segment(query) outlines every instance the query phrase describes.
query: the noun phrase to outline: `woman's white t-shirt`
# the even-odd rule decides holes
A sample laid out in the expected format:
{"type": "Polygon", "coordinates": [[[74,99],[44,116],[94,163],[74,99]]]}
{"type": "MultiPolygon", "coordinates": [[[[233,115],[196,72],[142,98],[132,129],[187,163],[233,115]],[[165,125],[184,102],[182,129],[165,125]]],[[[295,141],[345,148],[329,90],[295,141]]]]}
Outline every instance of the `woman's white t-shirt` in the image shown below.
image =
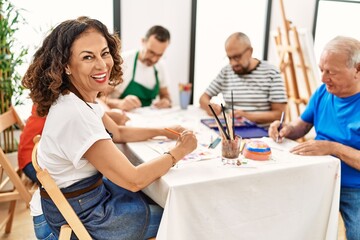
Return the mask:
{"type": "MultiPolygon", "coordinates": [[[[91,176],[97,173],[97,169],[82,156],[96,141],[104,139],[111,139],[102,121],[102,118],[105,112],[100,104],[86,103],[71,92],[70,94],[65,95],[61,95],[50,109],[46,119],[40,142],[38,148],[38,163],[42,168],[47,170],[60,188],[68,187],[74,183],[91,176]]],[[[40,199],[38,190],[34,195],[31,204],[32,215],[35,216],[42,213],[41,208],[40,199]]]]}

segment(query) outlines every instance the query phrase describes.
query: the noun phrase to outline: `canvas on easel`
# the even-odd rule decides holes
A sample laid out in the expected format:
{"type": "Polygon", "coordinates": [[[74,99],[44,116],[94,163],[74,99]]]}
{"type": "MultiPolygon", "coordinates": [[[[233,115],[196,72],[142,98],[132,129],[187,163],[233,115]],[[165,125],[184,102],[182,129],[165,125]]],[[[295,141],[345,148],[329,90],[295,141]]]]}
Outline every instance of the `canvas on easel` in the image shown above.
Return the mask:
{"type": "Polygon", "coordinates": [[[285,82],[288,98],[288,109],[286,113],[286,120],[290,121],[297,118],[301,113],[307,104],[310,97],[319,84],[319,76],[317,69],[311,33],[308,31],[303,29],[299,31],[290,21],[286,19],[283,1],[280,0],[280,5],[283,21],[283,29],[278,28],[276,33],[274,35],[275,44],[279,59],[279,67],[285,82]]]}

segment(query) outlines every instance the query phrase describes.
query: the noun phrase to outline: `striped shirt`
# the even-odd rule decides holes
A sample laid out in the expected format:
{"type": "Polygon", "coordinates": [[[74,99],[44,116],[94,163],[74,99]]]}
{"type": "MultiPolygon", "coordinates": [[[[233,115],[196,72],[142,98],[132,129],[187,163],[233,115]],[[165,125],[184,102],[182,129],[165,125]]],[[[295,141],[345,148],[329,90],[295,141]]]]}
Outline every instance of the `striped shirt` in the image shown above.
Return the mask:
{"type": "Polygon", "coordinates": [[[234,109],[240,109],[246,111],[267,111],[271,110],[271,103],[287,103],[287,97],[284,82],[278,70],[272,65],[265,61],[260,61],[257,67],[249,73],[241,75],[235,73],[229,64],[222,69],[216,78],[211,83],[205,92],[211,97],[216,96],[220,93],[222,93],[226,105],[231,107],[231,91],[233,91],[234,109]]]}

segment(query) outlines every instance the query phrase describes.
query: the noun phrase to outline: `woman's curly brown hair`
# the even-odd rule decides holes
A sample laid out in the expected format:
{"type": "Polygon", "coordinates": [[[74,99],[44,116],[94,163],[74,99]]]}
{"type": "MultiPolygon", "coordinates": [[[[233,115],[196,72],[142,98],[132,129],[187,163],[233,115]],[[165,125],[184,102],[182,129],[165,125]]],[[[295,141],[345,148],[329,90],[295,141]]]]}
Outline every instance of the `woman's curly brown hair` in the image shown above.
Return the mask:
{"type": "Polygon", "coordinates": [[[122,72],[121,65],[123,60],[120,55],[120,39],[115,35],[110,34],[106,26],[98,20],[85,17],[80,17],[76,19],[64,21],[55,28],[45,39],[42,46],[36,51],[32,62],[22,80],[23,85],[30,90],[30,96],[32,100],[37,106],[37,112],[39,116],[43,116],[47,115],[50,107],[58,98],[60,94],[66,94],[69,90],[69,79],[65,72],[65,68],[70,59],[72,44],[86,31],[90,29],[94,29],[100,32],[106,39],[114,64],[110,76],[109,85],[116,86],[122,82],[122,72]]]}

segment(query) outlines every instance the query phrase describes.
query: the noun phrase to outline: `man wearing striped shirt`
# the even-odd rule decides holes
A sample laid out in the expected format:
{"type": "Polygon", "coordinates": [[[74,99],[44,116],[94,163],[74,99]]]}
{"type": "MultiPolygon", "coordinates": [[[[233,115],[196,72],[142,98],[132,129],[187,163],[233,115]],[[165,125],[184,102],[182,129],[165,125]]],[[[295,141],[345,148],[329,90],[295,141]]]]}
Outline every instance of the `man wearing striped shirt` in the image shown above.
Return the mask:
{"type": "MultiPolygon", "coordinates": [[[[285,110],[287,102],[287,96],[283,80],[277,68],[270,64],[252,57],[253,48],[247,35],[241,32],[237,32],[230,35],[225,43],[225,49],[229,60],[229,64],[222,68],[219,74],[210,84],[200,98],[200,106],[210,115],[212,115],[209,105],[212,97],[216,96],[222,92],[226,107],[231,108],[231,91],[233,92],[234,112],[235,118],[244,117],[263,126],[267,126],[274,121],[280,119],[281,113],[285,110]]],[[[221,114],[221,106],[212,102],[211,104],[217,115],[221,114]]]]}

